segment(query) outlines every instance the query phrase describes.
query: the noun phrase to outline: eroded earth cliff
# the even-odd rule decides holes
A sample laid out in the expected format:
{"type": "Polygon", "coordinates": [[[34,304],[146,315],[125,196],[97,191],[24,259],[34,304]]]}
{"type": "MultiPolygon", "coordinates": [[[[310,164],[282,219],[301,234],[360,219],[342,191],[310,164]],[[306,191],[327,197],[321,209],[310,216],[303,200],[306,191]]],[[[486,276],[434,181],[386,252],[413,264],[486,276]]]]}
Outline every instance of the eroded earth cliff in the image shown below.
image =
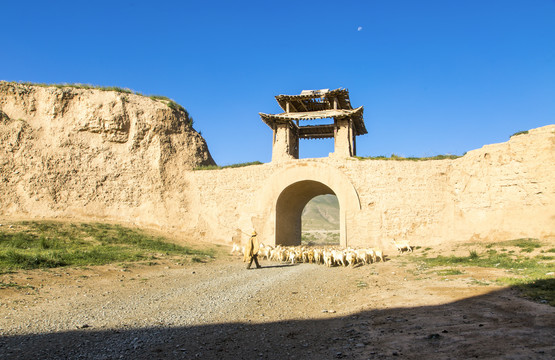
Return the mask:
{"type": "Polygon", "coordinates": [[[214,164],[205,141],[192,127],[187,114],[179,109],[169,107],[165,101],[122,92],[90,89],[46,87],[0,82],[0,194],[0,215],[23,215],[52,217],[57,216],[86,217],[111,217],[119,219],[139,217],[143,223],[159,224],[167,214],[172,212],[177,216],[187,211],[186,202],[174,188],[182,173],[196,166],[214,164]]]}

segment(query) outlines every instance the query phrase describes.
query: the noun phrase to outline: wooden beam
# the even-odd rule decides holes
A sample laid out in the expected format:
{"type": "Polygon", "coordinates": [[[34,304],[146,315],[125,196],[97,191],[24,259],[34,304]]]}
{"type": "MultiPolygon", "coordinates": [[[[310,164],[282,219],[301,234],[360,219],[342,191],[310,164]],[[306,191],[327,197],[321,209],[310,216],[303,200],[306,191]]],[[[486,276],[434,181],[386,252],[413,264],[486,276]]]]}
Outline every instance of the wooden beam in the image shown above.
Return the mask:
{"type": "Polygon", "coordinates": [[[300,100],[298,102],[302,107],[305,112],[308,112],[308,108],[306,106],[303,102],[304,101],[300,100]]]}
{"type": "Polygon", "coordinates": [[[292,101],[288,101],[288,103],[290,106],[294,111],[295,112],[299,112],[298,108],[296,107],[292,101]]]}

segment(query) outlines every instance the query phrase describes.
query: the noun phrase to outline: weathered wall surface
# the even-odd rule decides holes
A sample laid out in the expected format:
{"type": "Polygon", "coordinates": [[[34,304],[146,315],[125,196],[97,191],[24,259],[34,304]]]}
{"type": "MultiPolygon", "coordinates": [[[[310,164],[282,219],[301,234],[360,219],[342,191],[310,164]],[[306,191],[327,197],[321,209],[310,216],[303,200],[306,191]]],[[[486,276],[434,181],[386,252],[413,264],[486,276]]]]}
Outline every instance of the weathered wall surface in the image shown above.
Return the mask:
{"type": "Polygon", "coordinates": [[[91,90],[46,88],[0,82],[0,217],[104,219],[156,227],[213,242],[229,243],[233,237],[256,228],[265,243],[276,242],[276,227],[293,225],[280,223],[276,205],[280,199],[281,210],[302,205],[303,181],[320,182],[339,196],[342,244],[351,245],[377,245],[388,249],[392,237],[410,240],[414,244],[424,245],[452,241],[554,236],[555,229],[555,125],[532,130],[528,134],[515,136],[505,143],[484,146],[456,160],[412,161],[366,160],[332,158],[292,160],[233,169],[193,171],[194,166],[213,163],[203,138],[187,124],[183,114],[158,101],[136,95],[91,90]]]}
{"type": "Polygon", "coordinates": [[[335,192],[343,206],[339,193],[352,185],[357,191],[361,209],[352,206],[345,215],[347,244],[355,246],[371,244],[388,248],[392,238],[411,240],[412,244],[433,245],[446,241],[458,241],[492,239],[509,239],[521,237],[542,237],[555,235],[555,170],[555,125],[532,130],[526,135],[513,136],[507,143],[487,145],[456,160],[407,161],[339,159],[332,158],[295,160],[236,169],[191,172],[186,175],[192,192],[198,194],[195,201],[203,208],[199,213],[205,233],[211,238],[229,241],[237,228],[247,232],[255,226],[266,243],[273,243],[275,236],[276,201],[285,188],[291,185],[292,168],[301,171],[307,179],[319,180],[335,192]],[[326,169],[331,168],[333,174],[340,173],[347,181],[332,182],[326,169]]]}
{"type": "Polygon", "coordinates": [[[199,165],[214,163],[203,138],[190,126],[184,113],[170,108],[165,103],[142,96],[117,92],[68,88],[42,87],[0,82],[0,215],[11,216],[93,218],[104,218],[161,226],[179,221],[187,215],[188,205],[181,174],[199,165]]]}
{"type": "Polygon", "coordinates": [[[361,223],[367,226],[366,232],[377,242],[381,239],[404,238],[419,244],[436,244],[442,241],[461,241],[470,239],[495,238],[507,239],[527,236],[538,237],[555,234],[555,179],[549,175],[555,173],[555,125],[533,130],[527,135],[516,136],[506,143],[491,145],[467,153],[464,157],[454,160],[415,162],[374,162],[370,164],[359,163],[346,169],[359,191],[362,205],[361,223]]]}

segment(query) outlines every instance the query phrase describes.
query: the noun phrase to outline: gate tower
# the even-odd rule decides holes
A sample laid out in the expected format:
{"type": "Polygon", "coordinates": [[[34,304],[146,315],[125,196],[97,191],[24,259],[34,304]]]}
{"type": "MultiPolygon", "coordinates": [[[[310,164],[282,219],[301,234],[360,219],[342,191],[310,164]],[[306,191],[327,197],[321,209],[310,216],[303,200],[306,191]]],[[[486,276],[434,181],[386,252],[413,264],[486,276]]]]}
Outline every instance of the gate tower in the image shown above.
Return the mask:
{"type": "Polygon", "coordinates": [[[363,119],[363,106],[353,109],[350,102],[348,90],[340,88],[333,90],[326,89],[316,90],[303,90],[300,95],[279,95],[275,97],[279,105],[285,112],[278,114],[271,114],[259,113],[262,119],[273,131],[272,162],[299,158],[299,139],[334,138],[334,152],[329,156],[344,157],[356,156],[356,136],[367,134],[363,119]],[[318,125],[300,125],[300,120],[331,119],[334,123],[318,125]]]}

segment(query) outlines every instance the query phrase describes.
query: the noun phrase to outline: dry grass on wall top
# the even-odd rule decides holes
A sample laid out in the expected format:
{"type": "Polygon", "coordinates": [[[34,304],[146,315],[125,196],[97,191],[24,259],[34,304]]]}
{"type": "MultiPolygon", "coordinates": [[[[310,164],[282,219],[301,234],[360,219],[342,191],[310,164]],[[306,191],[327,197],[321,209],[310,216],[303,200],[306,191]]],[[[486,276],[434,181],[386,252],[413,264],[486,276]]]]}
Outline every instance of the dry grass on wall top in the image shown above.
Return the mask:
{"type": "Polygon", "coordinates": [[[527,134],[530,132],[527,130],[523,131],[521,131],[517,132],[510,136],[512,137],[525,134],[527,134]]]}
{"type": "Polygon", "coordinates": [[[462,157],[458,155],[449,155],[451,154],[443,155],[438,155],[431,157],[405,157],[393,154],[389,157],[383,156],[371,156],[365,157],[355,156],[356,159],[361,160],[377,160],[410,161],[420,161],[437,160],[456,159],[462,157]]]}
{"type": "Polygon", "coordinates": [[[168,97],[160,95],[146,95],[128,88],[123,88],[115,86],[101,86],[89,84],[74,83],[68,84],[69,83],[55,84],[38,83],[26,82],[20,82],[16,84],[31,86],[35,86],[48,88],[49,87],[54,87],[60,89],[66,88],[83,89],[88,89],[104,91],[112,91],[120,93],[137,95],[150,98],[150,99],[164,103],[172,110],[184,113],[185,116],[189,125],[193,127],[193,119],[184,107],[168,97]]]}
{"type": "Polygon", "coordinates": [[[258,161],[253,161],[255,162],[250,162],[234,164],[223,166],[213,165],[199,166],[192,169],[196,171],[201,170],[218,170],[230,168],[237,168],[255,165],[259,165],[263,164],[262,162],[258,161]]]}

